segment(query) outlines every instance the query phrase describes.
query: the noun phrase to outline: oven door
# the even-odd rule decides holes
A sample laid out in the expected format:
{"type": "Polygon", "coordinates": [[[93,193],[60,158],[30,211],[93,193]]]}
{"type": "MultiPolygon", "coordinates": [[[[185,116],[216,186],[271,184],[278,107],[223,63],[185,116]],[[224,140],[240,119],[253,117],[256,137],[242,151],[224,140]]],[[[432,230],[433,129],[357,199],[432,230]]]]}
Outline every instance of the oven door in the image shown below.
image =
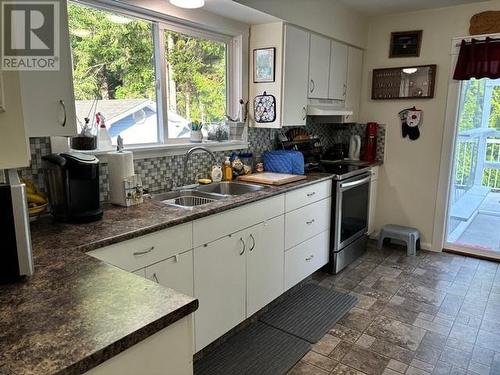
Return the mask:
{"type": "Polygon", "coordinates": [[[370,183],[371,178],[370,174],[361,174],[363,175],[353,177],[337,183],[336,194],[334,220],[334,242],[333,251],[336,252],[340,251],[354,241],[367,233],[368,229],[370,183]]]}

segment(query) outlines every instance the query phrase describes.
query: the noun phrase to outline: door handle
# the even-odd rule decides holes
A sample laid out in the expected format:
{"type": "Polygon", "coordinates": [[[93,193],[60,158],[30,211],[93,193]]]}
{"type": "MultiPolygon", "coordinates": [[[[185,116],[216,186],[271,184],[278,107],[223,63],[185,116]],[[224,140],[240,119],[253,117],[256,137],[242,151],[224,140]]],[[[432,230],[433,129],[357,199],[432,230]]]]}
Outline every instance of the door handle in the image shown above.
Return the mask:
{"type": "Polygon", "coordinates": [[[315,83],[313,79],[310,80],[311,85],[310,92],[312,93],[315,89],[315,83]]]}
{"type": "Polygon", "coordinates": [[[252,239],[252,245],[250,249],[249,250],[249,251],[253,251],[256,245],[256,241],[253,235],[254,234],[250,234],[250,238],[252,239]]]}
{"type": "Polygon", "coordinates": [[[67,115],[66,108],[64,101],[65,100],[60,99],[59,102],[63,110],[64,117],[61,126],[64,127],[65,127],[67,119],[67,115]]]}
{"type": "Polygon", "coordinates": [[[141,251],[134,252],[133,255],[136,256],[144,255],[153,251],[156,248],[153,246],[149,248],[149,249],[141,251]]]}
{"type": "Polygon", "coordinates": [[[246,245],[244,240],[242,240],[244,239],[240,237],[240,241],[242,245],[242,249],[239,254],[241,256],[245,253],[246,249],[246,245]]]}

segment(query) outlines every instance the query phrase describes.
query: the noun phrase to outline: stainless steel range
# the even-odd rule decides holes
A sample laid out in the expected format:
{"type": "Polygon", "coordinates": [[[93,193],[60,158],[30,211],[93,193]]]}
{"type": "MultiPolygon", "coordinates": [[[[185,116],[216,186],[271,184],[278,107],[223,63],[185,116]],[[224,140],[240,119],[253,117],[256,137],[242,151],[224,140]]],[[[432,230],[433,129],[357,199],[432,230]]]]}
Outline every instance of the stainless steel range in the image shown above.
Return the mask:
{"type": "Polygon", "coordinates": [[[330,247],[330,257],[329,272],[336,274],[366,251],[369,211],[370,173],[370,166],[353,164],[346,162],[336,162],[322,161],[322,165],[325,172],[333,174],[333,190],[330,247]]]}

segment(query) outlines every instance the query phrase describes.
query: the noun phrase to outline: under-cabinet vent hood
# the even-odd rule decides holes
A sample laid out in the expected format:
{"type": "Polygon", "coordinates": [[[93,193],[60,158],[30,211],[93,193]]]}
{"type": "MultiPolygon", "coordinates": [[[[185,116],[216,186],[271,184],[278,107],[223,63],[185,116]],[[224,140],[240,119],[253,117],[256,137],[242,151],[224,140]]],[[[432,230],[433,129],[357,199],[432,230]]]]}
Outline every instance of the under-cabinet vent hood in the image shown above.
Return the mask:
{"type": "Polygon", "coordinates": [[[307,115],[312,116],[338,116],[347,117],[353,115],[353,111],[343,108],[339,108],[334,106],[324,105],[308,105],[307,110],[307,115]]]}

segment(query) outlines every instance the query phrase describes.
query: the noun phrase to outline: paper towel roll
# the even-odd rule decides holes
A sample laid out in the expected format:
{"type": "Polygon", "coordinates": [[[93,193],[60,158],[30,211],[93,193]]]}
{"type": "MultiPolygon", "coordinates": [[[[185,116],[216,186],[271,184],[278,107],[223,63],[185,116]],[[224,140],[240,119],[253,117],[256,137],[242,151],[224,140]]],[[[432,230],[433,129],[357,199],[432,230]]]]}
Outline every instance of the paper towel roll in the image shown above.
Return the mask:
{"type": "Polygon", "coordinates": [[[129,151],[123,151],[121,152],[111,152],[107,154],[108,160],[109,179],[110,187],[110,197],[111,203],[126,206],[126,201],[124,185],[124,179],[133,175],[134,175],[133,153],[129,151]]]}

